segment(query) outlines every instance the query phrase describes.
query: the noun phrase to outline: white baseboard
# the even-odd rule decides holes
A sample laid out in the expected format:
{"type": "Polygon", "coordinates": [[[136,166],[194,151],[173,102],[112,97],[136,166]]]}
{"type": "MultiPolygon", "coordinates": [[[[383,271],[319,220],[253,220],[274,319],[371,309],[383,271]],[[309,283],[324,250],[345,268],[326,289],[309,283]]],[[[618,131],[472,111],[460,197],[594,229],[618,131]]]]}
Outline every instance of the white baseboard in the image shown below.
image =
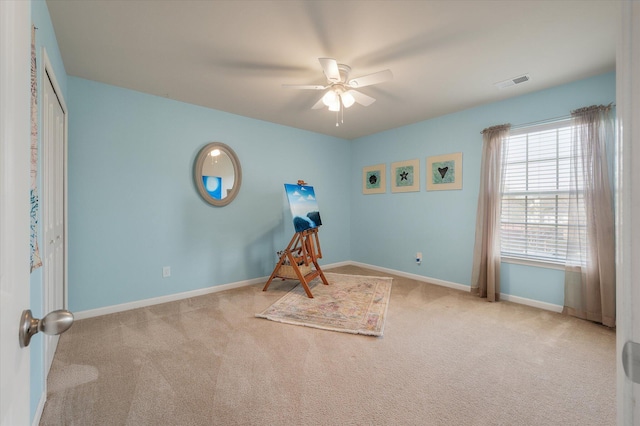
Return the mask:
{"type": "Polygon", "coordinates": [[[200,289],[147,299],[115,305],[94,309],[82,311],[74,313],[74,318],[77,320],[99,316],[150,306],[170,302],[222,291],[256,284],[265,282],[269,277],[263,277],[226,284],[208,287],[200,289]]]}
{"type": "Polygon", "coordinates": [[[447,281],[415,274],[400,271],[388,268],[385,268],[369,264],[358,262],[351,262],[350,264],[352,265],[387,273],[415,280],[429,283],[434,284],[441,286],[469,292],[470,288],[468,285],[465,285],[447,281]]]}
{"type": "Polygon", "coordinates": [[[560,313],[563,311],[563,306],[553,304],[549,303],[521,297],[502,293],[500,295],[501,300],[507,301],[515,303],[529,306],[553,312],[560,313]]]}
{"type": "MultiPolygon", "coordinates": [[[[200,289],[152,298],[94,309],[76,312],[74,312],[74,318],[77,320],[100,316],[150,306],[204,295],[266,282],[270,276],[262,277],[225,284],[208,287],[200,289]]],[[[344,261],[321,266],[327,268],[351,265],[351,261],[344,261]]]]}
{"type": "Polygon", "coordinates": [[[354,262],[350,261],[341,261],[343,262],[338,262],[330,264],[322,265],[321,265],[323,269],[334,268],[344,266],[354,265],[354,262]]]}
{"type": "MultiPolygon", "coordinates": [[[[76,320],[94,317],[165,303],[247,286],[266,282],[268,276],[257,278],[190,291],[131,302],[94,309],[73,313],[76,320]]],[[[405,272],[364,263],[351,261],[344,261],[321,266],[324,268],[332,268],[353,265],[399,276],[419,281],[468,292],[470,289],[470,286],[443,280],[405,272]]],[[[561,312],[564,307],[552,304],[535,300],[501,293],[501,300],[517,303],[555,312],[561,312]]]]}
{"type": "MultiPolygon", "coordinates": [[[[347,262],[347,264],[358,266],[391,274],[411,279],[467,292],[470,292],[470,286],[442,280],[409,273],[358,262],[347,262]]],[[[501,293],[499,298],[502,300],[533,307],[549,311],[560,313],[562,312],[563,308],[562,306],[540,301],[512,295],[501,293]]]]}

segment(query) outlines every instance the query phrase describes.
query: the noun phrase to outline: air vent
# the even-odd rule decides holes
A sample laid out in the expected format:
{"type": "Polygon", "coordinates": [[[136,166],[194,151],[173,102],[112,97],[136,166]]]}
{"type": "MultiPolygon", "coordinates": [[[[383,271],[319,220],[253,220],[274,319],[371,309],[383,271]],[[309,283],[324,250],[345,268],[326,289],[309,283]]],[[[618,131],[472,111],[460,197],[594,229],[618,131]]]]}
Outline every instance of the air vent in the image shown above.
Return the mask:
{"type": "Polygon", "coordinates": [[[499,89],[502,90],[515,85],[524,83],[530,80],[530,76],[526,74],[493,84],[499,89]]]}

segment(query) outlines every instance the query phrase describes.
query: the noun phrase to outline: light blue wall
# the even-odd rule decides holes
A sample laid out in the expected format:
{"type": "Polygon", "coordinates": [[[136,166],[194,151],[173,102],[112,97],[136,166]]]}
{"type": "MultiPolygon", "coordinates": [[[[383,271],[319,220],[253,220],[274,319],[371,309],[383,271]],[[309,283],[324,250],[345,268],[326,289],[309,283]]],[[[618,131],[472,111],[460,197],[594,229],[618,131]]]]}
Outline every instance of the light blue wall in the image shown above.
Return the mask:
{"type": "Polygon", "coordinates": [[[502,262],[501,267],[501,292],[507,294],[562,306],[564,302],[564,271],[559,269],[543,268],[526,265],[502,262]]]}
{"type": "MultiPolygon", "coordinates": [[[[615,75],[611,73],[585,80],[440,117],[349,142],[80,79],[69,76],[70,133],[69,148],[69,259],[70,265],[69,288],[71,310],[81,311],[269,275],[274,262],[273,252],[284,247],[293,232],[281,183],[304,179],[316,187],[325,225],[321,233],[325,263],[352,260],[466,285],[470,281],[482,139],[479,131],[488,126],[509,122],[515,125],[568,115],[570,110],[587,105],[612,102],[615,98],[615,75]],[[244,174],[243,186],[237,199],[227,208],[214,208],[199,200],[192,183],[191,166],[199,148],[216,139],[233,147],[241,158],[244,174]],[[361,167],[385,162],[388,175],[390,162],[419,158],[421,169],[421,192],[391,194],[389,178],[385,195],[363,195],[361,191],[361,167]],[[463,152],[464,185],[461,191],[425,191],[425,157],[455,152],[463,152]],[[162,279],[161,266],[172,266],[172,278],[162,279]],[[421,266],[415,264],[414,255],[419,250],[425,255],[421,266]]],[[[563,273],[558,270],[503,264],[503,293],[561,305],[563,273]]]]}
{"type": "MultiPolygon", "coordinates": [[[[45,48],[63,97],[67,98],[67,77],[55,35],[46,3],[41,0],[31,1],[31,14],[32,22],[36,27],[36,53],[37,75],[38,98],[37,102],[39,107],[38,125],[41,129],[41,119],[42,91],[43,86],[42,75],[44,65],[42,49],[45,48]]],[[[31,366],[30,371],[31,418],[33,419],[44,390],[43,369],[44,371],[42,336],[37,335],[31,340],[30,349],[31,366]]],[[[43,313],[43,291],[42,268],[34,270],[30,277],[30,307],[35,317],[42,318],[43,313]]],[[[38,172],[38,187],[41,201],[42,197],[42,169],[39,163],[38,172]]],[[[41,223],[38,223],[38,244],[42,249],[42,230],[41,223]]],[[[39,131],[39,149],[42,153],[41,134],[39,131]]],[[[38,220],[41,221],[41,210],[38,220]]]]}
{"type": "MultiPolygon", "coordinates": [[[[594,104],[606,104],[615,101],[615,73],[603,75],[542,91],[482,106],[361,138],[352,142],[351,181],[351,258],[356,261],[470,286],[481,156],[482,138],[480,131],[489,126],[506,123],[517,125],[566,116],[574,109],[594,104]],[[463,152],[463,190],[426,192],[426,157],[457,152],[463,152]],[[420,159],[420,192],[390,193],[390,165],[393,161],[420,159]],[[378,195],[362,195],[362,167],[386,163],[387,178],[387,193],[378,195]],[[416,265],[415,254],[419,251],[423,253],[422,265],[416,265]]],[[[521,297],[525,297],[559,305],[563,304],[563,272],[558,270],[503,264],[502,292],[521,297]]]]}
{"type": "Polygon", "coordinates": [[[302,179],[314,186],[323,221],[320,237],[324,264],[350,260],[350,186],[350,145],[348,141],[260,121],[69,76],[70,135],[69,140],[69,304],[72,311],[82,311],[266,276],[270,274],[275,264],[275,251],[285,248],[294,233],[283,185],[302,179]],[[192,175],[193,163],[200,148],[213,140],[225,143],[235,150],[241,162],[243,174],[242,186],[236,199],[229,206],[216,208],[204,202],[196,191],[192,175]],[[162,278],[162,266],[171,266],[171,278],[162,278]]]}

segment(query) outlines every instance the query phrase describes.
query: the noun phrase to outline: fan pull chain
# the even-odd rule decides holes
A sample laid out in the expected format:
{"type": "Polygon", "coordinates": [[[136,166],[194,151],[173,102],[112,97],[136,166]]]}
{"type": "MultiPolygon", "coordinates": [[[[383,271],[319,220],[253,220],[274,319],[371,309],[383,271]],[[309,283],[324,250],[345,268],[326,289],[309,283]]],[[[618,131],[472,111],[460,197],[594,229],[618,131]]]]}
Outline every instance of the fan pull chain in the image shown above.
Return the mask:
{"type": "Polygon", "coordinates": [[[338,95],[338,98],[340,106],[339,110],[336,111],[336,127],[339,127],[339,125],[344,123],[344,105],[342,101],[341,95],[338,95]]]}
{"type": "Polygon", "coordinates": [[[340,108],[336,113],[336,127],[339,127],[340,123],[344,124],[344,106],[342,100],[341,95],[338,95],[338,99],[340,104],[340,108]]]}

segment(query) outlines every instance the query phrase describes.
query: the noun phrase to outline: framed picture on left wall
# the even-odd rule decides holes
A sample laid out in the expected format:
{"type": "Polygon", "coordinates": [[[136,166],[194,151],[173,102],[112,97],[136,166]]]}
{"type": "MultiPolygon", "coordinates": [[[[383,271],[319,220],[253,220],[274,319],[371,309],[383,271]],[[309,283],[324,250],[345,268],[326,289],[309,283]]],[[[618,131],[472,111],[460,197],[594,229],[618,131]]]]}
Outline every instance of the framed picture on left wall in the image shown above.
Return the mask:
{"type": "Polygon", "coordinates": [[[362,176],[363,182],[362,190],[363,194],[378,194],[386,192],[386,164],[379,164],[377,165],[367,166],[363,168],[362,176]]]}

